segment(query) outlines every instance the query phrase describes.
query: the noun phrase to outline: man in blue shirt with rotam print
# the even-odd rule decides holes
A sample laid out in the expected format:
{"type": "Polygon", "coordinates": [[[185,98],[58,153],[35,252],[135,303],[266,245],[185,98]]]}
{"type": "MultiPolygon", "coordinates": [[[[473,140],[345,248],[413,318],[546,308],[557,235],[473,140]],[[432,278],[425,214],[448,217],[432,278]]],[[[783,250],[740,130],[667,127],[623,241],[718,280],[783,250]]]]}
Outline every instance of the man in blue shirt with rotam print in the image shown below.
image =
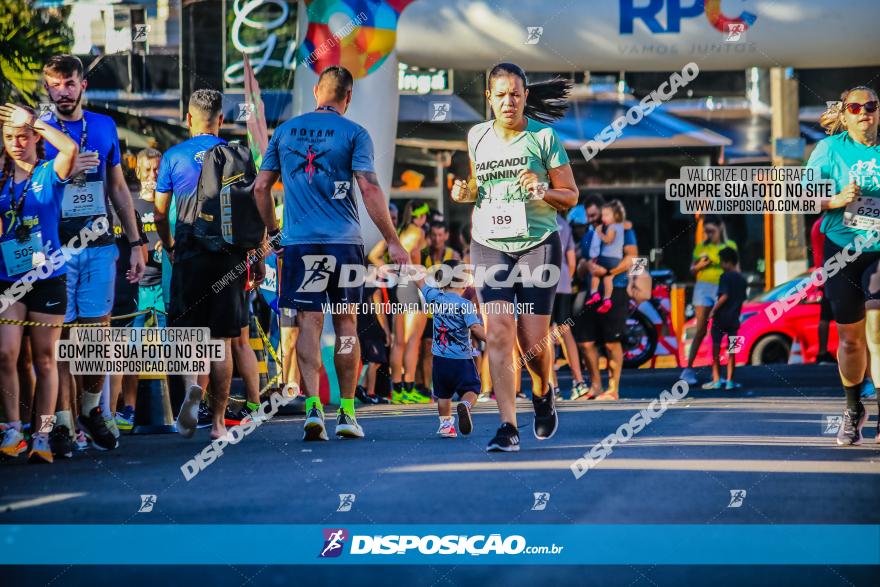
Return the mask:
{"type": "Polygon", "coordinates": [[[387,242],[392,262],[403,265],[410,262],[409,255],[400,243],[390,218],[386,200],[374,171],[372,142],[365,128],[343,117],[352,99],[353,80],[349,70],[332,65],[322,72],[314,89],[317,109],[292,119],[275,129],[262,163],[255,187],[255,195],[262,219],[268,228],[270,240],[283,246],[283,261],[279,306],[296,309],[300,332],[295,350],[306,397],[305,440],[327,440],[323,409],[318,396],[320,362],[320,339],[324,318],[322,303],[349,304],[345,312],[332,315],[337,341],[334,363],[338,375],[342,399],[335,432],[342,438],[362,438],[365,434],[355,418],[354,399],[360,353],[354,308],[362,301],[363,286],[340,287],[339,279],[343,266],[364,266],[365,258],[353,180],[357,180],[367,212],[387,242]],[[281,175],[285,192],[283,232],[278,229],[270,189],[281,175]],[[355,343],[345,354],[338,352],[343,341],[355,343]]]}

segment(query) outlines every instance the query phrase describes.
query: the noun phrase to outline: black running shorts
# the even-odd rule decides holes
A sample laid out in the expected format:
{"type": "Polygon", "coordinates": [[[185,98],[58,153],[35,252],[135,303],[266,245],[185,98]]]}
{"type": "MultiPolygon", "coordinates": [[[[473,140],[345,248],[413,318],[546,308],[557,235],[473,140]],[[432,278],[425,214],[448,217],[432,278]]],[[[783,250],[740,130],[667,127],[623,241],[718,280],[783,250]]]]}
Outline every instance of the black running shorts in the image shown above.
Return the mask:
{"type": "Polygon", "coordinates": [[[512,275],[515,266],[519,266],[519,275],[529,274],[536,280],[537,269],[542,265],[553,265],[559,270],[562,258],[562,248],[558,233],[554,233],[542,242],[527,250],[513,253],[490,248],[475,241],[471,243],[470,254],[477,279],[482,272],[485,277],[483,284],[477,283],[477,290],[481,304],[496,302],[509,302],[519,304],[524,313],[540,315],[551,315],[558,280],[540,287],[534,284],[526,283],[512,275]],[[493,285],[501,282],[504,285],[493,285]],[[511,286],[504,283],[511,282],[511,286]]]}
{"type": "Polygon", "coordinates": [[[850,246],[846,253],[840,254],[843,249],[826,237],[824,247],[823,263],[835,255],[840,259],[838,272],[829,278],[824,285],[824,293],[830,300],[835,322],[842,324],[853,324],[865,318],[865,309],[880,309],[880,252],[864,252],[850,260],[850,256],[854,254],[854,249],[850,246]]]}
{"type": "Polygon", "coordinates": [[[239,336],[242,328],[248,325],[249,319],[246,292],[247,270],[242,270],[246,261],[245,254],[201,251],[193,256],[174,262],[172,270],[168,327],[208,327],[212,338],[231,338],[239,336]]]}

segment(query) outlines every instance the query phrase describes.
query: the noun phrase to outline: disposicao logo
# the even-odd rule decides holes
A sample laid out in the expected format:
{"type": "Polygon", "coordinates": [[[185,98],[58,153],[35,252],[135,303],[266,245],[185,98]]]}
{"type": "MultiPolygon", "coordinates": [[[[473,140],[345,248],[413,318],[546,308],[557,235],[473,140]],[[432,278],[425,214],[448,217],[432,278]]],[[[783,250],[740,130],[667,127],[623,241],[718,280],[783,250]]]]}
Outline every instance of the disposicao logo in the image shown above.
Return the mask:
{"type": "Polygon", "coordinates": [[[349,537],[346,529],[323,529],[324,539],[324,544],[318,558],[333,558],[342,555],[345,540],[349,537]]]}

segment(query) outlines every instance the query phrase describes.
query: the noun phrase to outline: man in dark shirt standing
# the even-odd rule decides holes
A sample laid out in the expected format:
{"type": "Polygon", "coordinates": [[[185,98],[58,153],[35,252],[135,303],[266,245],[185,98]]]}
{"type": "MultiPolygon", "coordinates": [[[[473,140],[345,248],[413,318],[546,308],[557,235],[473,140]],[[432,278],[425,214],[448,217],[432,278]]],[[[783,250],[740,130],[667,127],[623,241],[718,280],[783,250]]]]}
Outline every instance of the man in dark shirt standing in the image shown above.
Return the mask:
{"type": "Polygon", "coordinates": [[[718,299],[710,312],[713,361],[713,380],[703,385],[702,389],[720,389],[733,390],[739,387],[733,380],[737,352],[742,345],[736,344],[742,306],[746,298],[747,283],[742,274],[737,271],[738,257],[737,251],[729,247],[719,251],[720,265],[724,272],[719,280],[718,299]],[[720,379],[720,356],[722,339],[727,335],[728,347],[727,381],[720,379]]]}

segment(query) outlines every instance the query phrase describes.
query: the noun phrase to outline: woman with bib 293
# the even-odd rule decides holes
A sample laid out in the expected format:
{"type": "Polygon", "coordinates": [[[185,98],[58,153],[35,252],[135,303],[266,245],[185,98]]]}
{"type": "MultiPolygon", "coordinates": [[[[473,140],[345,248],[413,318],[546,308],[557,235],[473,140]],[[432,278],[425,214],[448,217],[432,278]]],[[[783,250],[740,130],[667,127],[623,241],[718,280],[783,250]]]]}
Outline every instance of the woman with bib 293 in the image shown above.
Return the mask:
{"type": "MultiPolygon", "coordinates": [[[[830,136],[818,142],[806,166],[814,173],[813,180],[830,180],[834,181],[833,197],[821,203],[825,213],[820,230],[826,235],[823,254],[826,277],[824,292],[830,299],[833,315],[838,331],[838,367],[846,399],[843,422],[838,431],[837,445],[857,445],[862,441],[861,430],[867,419],[867,412],[860,399],[868,358],[866,347],[870,350],[872,374],[875,382],[880,380],[880,163],[880,147],[878,143],[878,97],[875,91],[866,87],[855,87],[843,93],[840,102],[833,103],[820,118],[820,123],[830,136]],[[835,262],[840,269],[831,276],[830,264],[835,262]]],[[[880,443],[880,434],[874,439],[880,443]]]]}
{"type": "MultiPolygon", "coordinates": [[[[0,174],[0,307],[0,318],[16,321],[28,320],[57,326],[31,326],[29,331],[36,382],[34,405],[37,418],[28,459],[33,462],[53,462],[48,433],[52,431],[58,391],[58,375],[55,356],[55,344],[59,339],[67,303],[66,271],[58,235],[58,225],[65,181],[71,176],[78,151],[77,145],[62,132],[39,120],[27,109],[9,104],[0,107],[0,126],[6,156],[0,174]],[[52,161],[44,161],[42,139],[49,141],[60,151],[52,161]]],[[[20,414],[18,377],[16,366],[25,327],[14,324],[0,324],[0,393],[7,422],[0,426],[0,456],[14,458],[26,450],[21,418],[30,419],[30,414],[20,414]]]]}
{"type": "Polygon", "coordinates": [[[570,83],[559,79],[529,85],[524,71],[517,65],[501,62],[490,71],[486,95],[495,118],[471,128],[468,136],[471,176],[470,181],[455,180],[451,196],[455,202],[473,202],[471,259],[476,269],[478,293],[487,324],[487,353],[502,424],[487,447],[489,451],[518,451],[519,445],[515,400],[514,366],[511,361],[515,340],[519,341],[524,360],[533,380],[534,434],[540,440],[548,439],[556,433],[558,419],[550,379],[553,346],[548,340],[552,307],[562,256],[556,216],[558,210],[566,210],[577,204],[578,192],[566,152],[555,132],[547,124],[564,115],[570,83]]]}

